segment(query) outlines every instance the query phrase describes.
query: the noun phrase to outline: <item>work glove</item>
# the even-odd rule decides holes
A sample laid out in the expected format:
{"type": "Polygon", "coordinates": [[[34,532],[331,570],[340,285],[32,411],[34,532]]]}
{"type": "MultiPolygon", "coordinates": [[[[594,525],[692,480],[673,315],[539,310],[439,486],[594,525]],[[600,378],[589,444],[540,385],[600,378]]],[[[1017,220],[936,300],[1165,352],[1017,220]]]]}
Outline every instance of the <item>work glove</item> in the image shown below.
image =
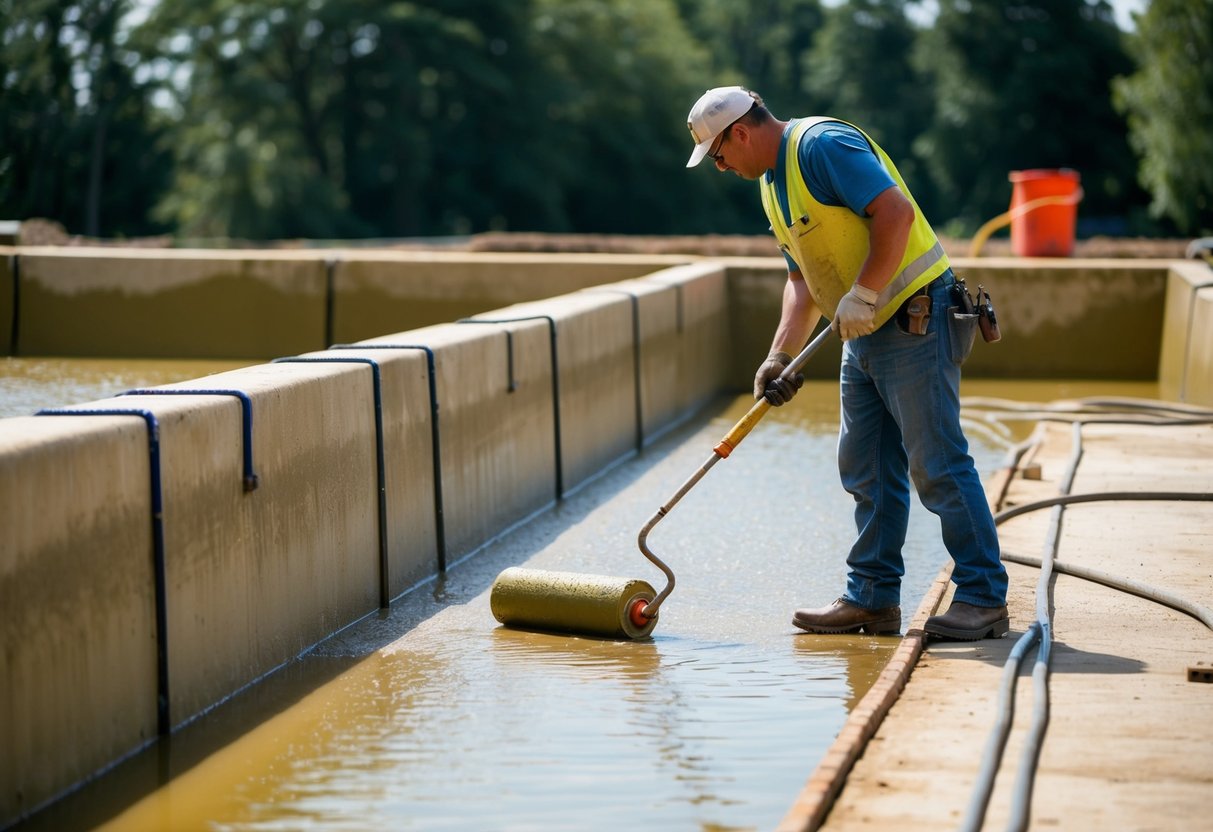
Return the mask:
{"type": "Polygon", "coordinates": [[[875,316],[878,293],[857,283],[840,299],[831,327],[845,341],[869,334],[875,330],[875,316]]]}
{"type": "Polygon", "coordinates": [[[797,373],[788,381],[779,377],[792,361],[791,355],[781,351],[773,351],[758,369],[754,382],[754,399],[765,398],[770,405],[778,407],[790,401],[803,384],[804,380],[803,374],[797,373]]]}

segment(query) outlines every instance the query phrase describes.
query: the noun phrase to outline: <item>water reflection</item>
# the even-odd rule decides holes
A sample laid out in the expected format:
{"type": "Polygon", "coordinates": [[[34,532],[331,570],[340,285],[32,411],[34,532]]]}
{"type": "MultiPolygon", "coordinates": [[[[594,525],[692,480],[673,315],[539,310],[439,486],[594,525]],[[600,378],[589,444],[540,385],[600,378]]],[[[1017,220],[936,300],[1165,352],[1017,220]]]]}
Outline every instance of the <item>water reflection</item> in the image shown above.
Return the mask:
{"type": "Polygon", "coordinates": [[[810,656],[838,669],[847,686],[846,709],[849,713],[870,689],[901,642],[900,636],[869,636],[853,634],[835,635],[805,634],[794,637],[793,648],[798,654],[810,656]]]}

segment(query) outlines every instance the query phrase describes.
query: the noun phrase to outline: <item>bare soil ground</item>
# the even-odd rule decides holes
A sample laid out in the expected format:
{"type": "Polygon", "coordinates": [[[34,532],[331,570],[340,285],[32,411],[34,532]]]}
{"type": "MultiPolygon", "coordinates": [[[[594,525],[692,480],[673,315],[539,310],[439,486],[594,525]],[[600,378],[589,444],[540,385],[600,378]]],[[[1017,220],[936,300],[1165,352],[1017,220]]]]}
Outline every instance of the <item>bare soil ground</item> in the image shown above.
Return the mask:
{"type": "MultiPolygon", "coordinates": [[[[710,235],[659,236],[596,234],[556,234],[517,232],[491,232],[446,241],[422,240],[347,241],[351,247],[462,250],[484,252],[542,252],[565,253],[590,252],[640,254],[686,254],[702,256],[770,257],[779,255],[771,235],[710,235]]],[[[38,217],[21,222],[12,239],[0,240],[0,244],[167,248],[177,245],[171,236],[125,239],[102,239],[69,234],[60,223],[38,217]]],[[[1191,240],[1184,238],[1169,239],[1095,237],[1076,241],[1073,258],[1182,259],[1191,240]]],[[[303,248],[315,246],[316,241],[299,240],[255,241],[234,240],[222,241],[225,248],[303,248]]],[[[992,257],[1012,255],[1010,240],[1006,236],[989,239],[982,248],[981,256],[992,257]]],[[[967,256],[971,244],[967,238],[942,238],[944,248],[952,258],[967,256]]],[[[330,245],[338,241],[323,241],[330,245]]]]}
{"type": "MultiPolygon", "coordinates": [[[[692,254],[712,256],[776,256],[778,252],[772,237],[765,235],[652,236],[506,233],[488,233],[473,236],[467,246],[470,251],[596,252],[662,254],[692,254]]],[[[1183,259],[1189,239],[1172,239],[1094,237],[1076,241],[1073,256],[1077,258],[1116,258],[1183,259]]],[[[982,256],[1011,256],[1010,238],[994,238],[986,242],[981,251],[982,256]]],[[[951,257],[968,256],[969,239],[942,238],[943,245],[951,257]]]]}

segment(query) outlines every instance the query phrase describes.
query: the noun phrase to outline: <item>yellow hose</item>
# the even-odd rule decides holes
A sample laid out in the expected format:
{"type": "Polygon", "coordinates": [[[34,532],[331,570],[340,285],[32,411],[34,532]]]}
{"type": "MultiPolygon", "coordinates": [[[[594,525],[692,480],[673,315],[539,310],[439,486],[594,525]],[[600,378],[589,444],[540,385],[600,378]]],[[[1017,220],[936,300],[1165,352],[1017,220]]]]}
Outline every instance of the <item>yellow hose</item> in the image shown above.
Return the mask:
{"type": "Polygon", "coordinates": [[[1008,225],[1015,219],[1037,208],[1057,204],[1077,204],[1084,196],[1082,188],[1078,187],[1072,194],[1047,196],[1038,198],[1024,203],[991,219],[981,226],[971,240],[968,256],[976,258],[987,240],[994,232],[1008,225]]]}

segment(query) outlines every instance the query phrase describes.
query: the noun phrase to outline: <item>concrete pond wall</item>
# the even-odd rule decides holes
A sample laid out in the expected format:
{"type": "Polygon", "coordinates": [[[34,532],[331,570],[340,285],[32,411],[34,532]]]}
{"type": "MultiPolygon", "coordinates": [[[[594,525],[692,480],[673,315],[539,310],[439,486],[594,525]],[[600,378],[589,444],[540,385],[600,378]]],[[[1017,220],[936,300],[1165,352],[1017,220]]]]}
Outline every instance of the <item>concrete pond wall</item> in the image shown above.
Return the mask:
{"type": "Polygon", "coordinates": [[[373,612],[650,442],[721,390],[728,338],[725,271],[721,265],[702,263],[509,307],[465,319],[288,356],[263,364],[67,409],[78,412],[0,419],[0,610],[0,785],[0,823],[14,820],[205,711],[351,622],[373,612]]]}
{"type": "Polygon", "coordinates": [[[1174,263],[1167,276],[1166,296],[1158,372],[1160,396],[1213,408],[1213,271],[1201,261],[1174,263]]]}
{"type": "Polygon", "coordinates": [[[541,299],[591,286],[631,278],[696,259],[692,257],[622,255],[605,258],[592,255],[333,250],[276,250],[272,251],[0,247],[0,355],[260,359],[440,323],[517,302],[541,299]]]}
{"type": "MultiPolygon", "coordinates": [[[[22,817],[254,683],[341,628],[388,604],[646,446],[723,390],[744,389],[769,345],[784,280],[781,261],[538,256],[379,255],[344,259],[307,252],[270,257],[239,252],[174,254],[156,267],[156,255],[9,250],[0,265],[0,344],[82,354],[218,355],[238,343],[238,354],[277,360],[45,415],[0,419],[0,827],[22,817]]],[[[1020,377],[1154,378],[1179,399],[1213,406],[1213,272],[1197,263],[959,260],[957,272],[992,292],[1005,339],[976,347],[966,373],[1020,377]]],[[[809,366],[821,378],[837,373],[837,345],[809,366]]]]}

